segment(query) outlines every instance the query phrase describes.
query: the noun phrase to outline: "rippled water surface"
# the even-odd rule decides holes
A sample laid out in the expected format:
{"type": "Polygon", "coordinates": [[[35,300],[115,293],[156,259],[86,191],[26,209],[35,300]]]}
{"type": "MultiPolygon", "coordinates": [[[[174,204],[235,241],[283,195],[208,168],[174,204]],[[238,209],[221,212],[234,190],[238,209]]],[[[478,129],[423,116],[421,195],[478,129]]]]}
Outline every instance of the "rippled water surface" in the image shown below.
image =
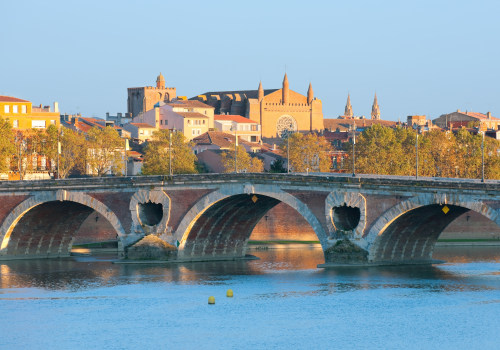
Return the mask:
{"type": "Polygon", "coordinates": [[[437,248],[433,258],[447,260],[445,265],[423,266],[317,269],[316,264],[324,262],[320,249],[283,249],[251,252],[261,260],[233,262],[196,263],[172,266],[111,264],[113,257],[85,257],[57,260],[4,261],[0,265],[0,349],[227,349],[428,349],[499,349],[500,340],[500,247],[437,248]],[[207,305],[208,296],[215,296],[216,305],[207,305]],[[234,298],[225,297],[228,288],[234,291],[234,298]]]}

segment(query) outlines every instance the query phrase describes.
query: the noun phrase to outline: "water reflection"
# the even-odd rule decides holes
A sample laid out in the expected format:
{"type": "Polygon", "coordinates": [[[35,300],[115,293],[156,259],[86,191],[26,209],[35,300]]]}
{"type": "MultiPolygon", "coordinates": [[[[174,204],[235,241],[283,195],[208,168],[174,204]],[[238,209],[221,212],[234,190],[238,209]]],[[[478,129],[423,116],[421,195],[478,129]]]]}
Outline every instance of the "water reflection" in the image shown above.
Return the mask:
{"type": "MultiPolygon", "coordinates": [[[[237,276],[251,276],[262,275],[278,276],[285,273],[288,279],[298,278],[310,281],[315,290],[304,293],[328,294],[383,288],[422,289],[438,293],[457,291],[473,291],[479,289],[498,288],[494,285],[489,285],[487,279],[478,285],[474,279],[478,276],[496,276],[500,275],[496,264],[485,269],[484,263],[495,263],[500,260],[500,247],[438,247],[433,257],[449,261],[447,264],[430,266],[427,265],[317,269],[316,265],[324,261],[321,249],[274,249],[250,252],[260,260],[208,262],[164,265],[134,264],[113,264],[114,256],[82,257],[48,260],[19,260],[0,263],[0,294],[8,293],[7,289],[18,288],[39,288],[49,290],[73,291],[120,285],[140,284],[157,282],[186,284],[225,285],[237,276]],[[465,263],[467,268],[455,266],[465,263]]],[[[303,293],[298,290],[290,293],[303,293]]]]}

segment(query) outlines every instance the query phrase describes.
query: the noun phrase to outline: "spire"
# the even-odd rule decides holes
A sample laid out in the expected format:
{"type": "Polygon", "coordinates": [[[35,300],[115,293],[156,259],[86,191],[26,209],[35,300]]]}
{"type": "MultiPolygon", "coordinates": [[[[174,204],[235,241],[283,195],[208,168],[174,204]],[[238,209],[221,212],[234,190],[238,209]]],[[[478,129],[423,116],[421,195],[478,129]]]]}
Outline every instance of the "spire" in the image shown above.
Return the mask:
{"type": "Polygon", "coordinates": [[[371,119],[374,120],[380,120],[380,111],[379,107],[376,92],[375,94],[374,101],[373,103],[371,115],[371,119]]]}
{"type": "Polygon", "coordinates": [[[283,104],[288,104],[289,100],[289,84],[287,76],[286,72],[283,81],[282,96],[282,100],[283,104]]]}
{"type": "Polygon", "coordinates": [[[258,93],[258,100],[259,102],[263,100],[264,96],[264,92],[261,81],[259,82],[258,93]]]}
{"type": "Polygon", "coordinates": [[[353,117],[353,113],[350,98],[350,94],[348,94],[347,102],[346,104],[345,111],[344,115],[348,117],[353,117]]]}
{"type": "Polygon", "coordinates": [[[310,82],[307,94],[307,98],[308,104],[311,104],[313,100],[314,96],[313,89],[312,90],[312,85],[310,82]]]}
{"type": "Polygon", "coordinates": [[[165,80],[161,72],[160,73],[157,77],[156,84],[157,84],[156,87],[160,89],[164,89],[165,87],[165,80]]]}

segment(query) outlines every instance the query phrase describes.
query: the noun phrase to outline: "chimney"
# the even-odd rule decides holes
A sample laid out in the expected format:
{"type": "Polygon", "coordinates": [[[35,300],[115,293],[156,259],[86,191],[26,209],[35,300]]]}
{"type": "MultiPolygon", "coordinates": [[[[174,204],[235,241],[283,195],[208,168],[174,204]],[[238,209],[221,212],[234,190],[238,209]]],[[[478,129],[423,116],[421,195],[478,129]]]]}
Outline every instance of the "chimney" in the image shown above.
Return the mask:
{"type": "Polygon", "coordinates": [[[490,119],[491,119],[491,112],[487,112],[487,118],[490,119]]]}
{"type": "Polygon", "coordinates": [[[276,150],[276,144],[273,144],[273,146],[272,150],[276,150]]]}
{"type": "Polygon", "coordinates": [[[55,113],[59,113],[59,109],[58,102],[54,102],[54,111],[55,113]]]}

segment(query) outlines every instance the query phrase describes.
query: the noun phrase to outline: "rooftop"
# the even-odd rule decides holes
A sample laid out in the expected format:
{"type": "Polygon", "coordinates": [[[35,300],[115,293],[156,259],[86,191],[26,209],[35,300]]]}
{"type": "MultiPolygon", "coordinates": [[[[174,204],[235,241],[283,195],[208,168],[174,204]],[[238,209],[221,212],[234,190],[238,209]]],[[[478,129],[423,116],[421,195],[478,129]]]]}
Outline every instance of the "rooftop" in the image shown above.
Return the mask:
{"type": "Polygon", "coordinates": [[[8,96],[1,96],[0,94],[0,102],[31,102],[26,100],[25,100],[14,97],[8,96]]]}
{"type": "Polygon", "coordinates": [[[214,109],[214,107],[208,105],[200,101],[196,100],[177,100],[173,102],[167,103],[166,104],[173,107],[183,107],[202,108],[209,108],[214,109]]]}
{"type": "Polygon", "coordinates": [[[214,120],[219,121],[231,121],[239,123],[249,123],[256,124],[258,123],[254,121],[239,115],[214,115],[214,120]]]}

